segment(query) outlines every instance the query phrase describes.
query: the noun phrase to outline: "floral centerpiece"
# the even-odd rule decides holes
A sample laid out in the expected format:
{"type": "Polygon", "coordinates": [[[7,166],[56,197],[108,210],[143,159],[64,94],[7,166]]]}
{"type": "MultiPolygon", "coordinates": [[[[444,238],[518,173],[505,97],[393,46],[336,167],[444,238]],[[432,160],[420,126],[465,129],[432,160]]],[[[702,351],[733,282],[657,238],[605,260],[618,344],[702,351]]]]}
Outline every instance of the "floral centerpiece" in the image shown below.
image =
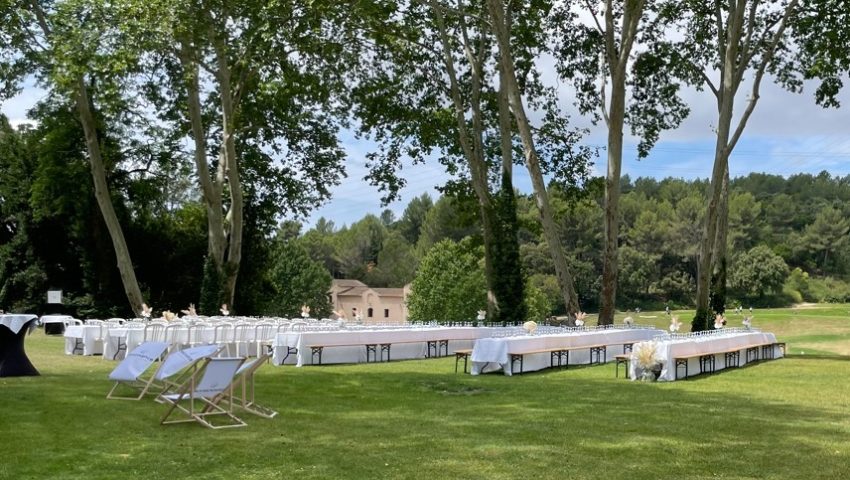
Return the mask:
{"type": "Polygon", "coordinates": [[[632,317],[630,316],[626,316],[623,321],[624,323],[627,327],[631,327],[633,325],[634,321],[632,317]]]}
{"type": "Polygon", "coordinates": [[[671,322],[669,327],[670,333],[674,333],[679,331],[682,325],[677,316],[673,316],[672,318],[671,316],[671,322]]]}
{"type": "Polygon", "coordinates": [[[301,306],[301,314],[302,318],[308,318],[310,315],[310,307],[305,304],[301,306]]]}
{"type": "Polygon", "coordinates": [[[584,312],[579,311],[581,312],[576,313],[575,325],[579,327],[581,327],[585,325],[585,319],[588,315],[584,312]]]}
{"type": "Polygon", "coordinates": [[[197,315],[196,309],[193,303],[190,303],[187,309],[181,311],[185,316],[196,317],[197,315]]]}
{"type": "Polygon", "coordinates": [[[484,321],[486,318],[486,310],[478,310],[477,313],[477,320],[480,321],[484,321]]]}
{"type": "Polygon", "coordinates": [[[658,349],[658,343],[654,341],[639,342],[634,346],[632,354],[632,361],[634,361],[636,377],[644,381],[653,381],[657,379],[661,371],[661,360],[658,349]]]}
{"type": "Polygon", "coordinates": [[[141,317],[147,320],[149,320],[151,317],[152,312],[152,308],[147,305],[147,304],[143,303],[142,306],[141,317]]]}
{"type": "Polygon", "coordinates": [[[726,321],[725,317],[721,314],[717,314],[715,318],[714,327],[716,329],[721,329],[725,326],[726,322],[726,321]]]}
{"type": "Polygon", "coordinates": [[[523,328],[525,329],[528,334],[534,334],[538,326],[536,322],[532,321],[528,321],[523,324],[523,328]]]}
{"type": "Polygon", "coordinates": [[[229,316],[229,310],[227,304],[222,304],[220,311],[223,316],[229,316]]]}
{"type": "Polygon", "coordinates": [[[170,311],[167,310],[162,312],[162,316],[165,320],[169,322],[173,321],[177,318],[176,314],[170,311]]]}

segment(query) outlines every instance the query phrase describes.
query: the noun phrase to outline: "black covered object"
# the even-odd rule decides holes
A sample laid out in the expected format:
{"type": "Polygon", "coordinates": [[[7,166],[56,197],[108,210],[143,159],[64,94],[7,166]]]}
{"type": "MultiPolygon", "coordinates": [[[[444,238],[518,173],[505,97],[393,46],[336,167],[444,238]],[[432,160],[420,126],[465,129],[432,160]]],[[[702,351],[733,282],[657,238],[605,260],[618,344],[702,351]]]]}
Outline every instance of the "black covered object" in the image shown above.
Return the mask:
{"type": "Polygon", "coordinates": [[[30,331],[31,323],[38,320],[34,318],[22,327],[17,334],[12,332],[12,330],[3,325],[0,325],[0,377],[25,376],[37,376],[39,373],[27,357],[24,348],[24,342],[26,334],[30,331]]]}

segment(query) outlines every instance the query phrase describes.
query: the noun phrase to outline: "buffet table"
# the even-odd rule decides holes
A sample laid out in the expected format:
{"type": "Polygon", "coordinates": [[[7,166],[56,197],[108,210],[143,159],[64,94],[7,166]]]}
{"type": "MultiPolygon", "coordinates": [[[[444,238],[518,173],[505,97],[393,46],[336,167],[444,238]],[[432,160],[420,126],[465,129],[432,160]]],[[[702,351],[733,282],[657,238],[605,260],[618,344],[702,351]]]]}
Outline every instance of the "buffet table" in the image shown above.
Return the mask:
{"type": "Polygon", "coordinates": [[[551,366],[552,357],[550,351],[540,351],[555,349],[578,349],[569,353],[568,360],[569,364],[591,363],[591,349],[580,349],[596,345],[605,345],[613,350],[601,361],[613,360],[615,353],[621,353],[624,345],[648,340],[664,333],[660,330],[647,328],[609,328],[607,329],[577,330],[563,333],[522,335],[502,338],[483,338],[475,342],[471,356],[472,366],[471,371],[472,375],[501,370],[510,377],[514,372],[510,354],[524,352],[540,352],[523,355],[521,369],[525,372],[540,370],[551,366]]]}
{"type": "Polygon", "coordinates": [[[23,376],[35,376],[39,374],[26,355],[24,348],[24,342],[26,334],[35,328],[38,316],[25,314],[10,314],[8,315],[0,315],[0,377],[23,376]]]}
{"type": "MultiPolygon", "coordinates": [[[[773,333],[753,331],[747,332],[725,332],[719,331],[704,335],[684,336],[680,338],[675,337],[656,341],[658,358],[661,362],[662,368],[658,380],[665,381],[676,381],[677,375],[676,358],[687,358],[687,369],[681,368],[679,378],[687,371],[688,376],[698,375],[700,371],[698,355],[721,355],[730,351],[739,351],[736,365],[741,366],[745,364],[750,360],[748,355],[740,355],[740,352],[756,346],[760,347],[765,346],[773,351],[768,354],[770,358],[780,358],[784,352],[776,343],[776,338],[773,333]]],[[[636,379],[641,375],[634,361],[629,363],[630,378],[636,379]]],[[[725,368],[725,362],[717,361],[712,364],[715,371],[725,368]]]]}
{"type": "Polygon", "coordinates": [[[476,327],[426,327],[371,330],[366,329],[305,332],[287,332],[278,334],[273,345],[273,361],[277,366],[285,363],[300,366],[317,363],[360,363],[392,359],[411,359],[453,354],[456,349],[470,348],[476,339],[492,336],[500,328],[476,327]],[[322,346],[320,355],[314,355],[316,346],[322,346]],[[374,352],[367,349],[367,344],[375,348],[374,352]]]}

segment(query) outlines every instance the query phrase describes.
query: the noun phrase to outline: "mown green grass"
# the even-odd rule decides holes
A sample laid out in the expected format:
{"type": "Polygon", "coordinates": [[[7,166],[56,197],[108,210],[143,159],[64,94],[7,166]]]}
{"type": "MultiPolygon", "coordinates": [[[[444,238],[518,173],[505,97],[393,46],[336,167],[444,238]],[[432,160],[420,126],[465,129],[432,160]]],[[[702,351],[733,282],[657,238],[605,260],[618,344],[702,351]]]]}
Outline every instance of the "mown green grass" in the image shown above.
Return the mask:
{"type": "MultiPolygon", "coordinates": [[[[689,479],[727,478],[832,479],[850,478],[850,360],[830,347],[850,334],[848,306],[757,311],[755,324],[789,343],[789,358],[675,383],[643,384],[614,379],[614,365],[553,370],[519,376],[454,374],[454,359],[314,367],[263,367],[258,374],[258,399],[281,412],[271,420],[246,415],[247,428],[211,432],[197,425],[159,426],[164,407],[151,401],[105,401],[108,372],[116,365],[99,357],[63,356],[62,339],[37,332],[27,339],[28,354],[42,376],[0,379],[0,441],[3,447],[0,479],[200,478],[209,479],[327,478],[470,479],[572,478],[689,479]]],[[[663,313],[645,313],[637,322],[666,326],[669,320],[663,313]]],[[[677,312],[687,326],[692,312],[677,312]]],[[[741,323],[731,314],[730,325],[741,323]]]]}

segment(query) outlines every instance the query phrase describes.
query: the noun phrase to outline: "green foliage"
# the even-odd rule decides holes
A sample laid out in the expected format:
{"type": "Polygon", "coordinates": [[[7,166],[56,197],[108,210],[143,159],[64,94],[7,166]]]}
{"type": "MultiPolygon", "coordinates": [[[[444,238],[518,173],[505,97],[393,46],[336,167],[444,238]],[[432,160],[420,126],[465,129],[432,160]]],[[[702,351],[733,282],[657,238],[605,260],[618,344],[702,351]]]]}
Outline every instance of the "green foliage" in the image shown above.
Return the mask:
{"type": "Polygon", "coordinates": [[[532,320],[539,323],[544,321],[550,317],[552,313],[552,304],[548,296],[545,292],[538,288],[531,282],[525,284],[525,291],[524,302],[527,307],[527,311],[526,320],[532,320]]]}
{"type": "Polygon", "coordinates": [[[473,246],[469,238],[457,243],[447,239],[435,244],[421,262],[418,273],[412,284],[408,302],[409,320],[414,321],[471,321],[476,318],[478,310],[485,309],[487,288],[482,265],[483,248],[473,246]]]}
{"type": "Polygon", "coordinates": [[[321,265],[311,259],[305,249],[296,242],[279,241],[273,250],[270,261],[270,267],[267,274],[271,287],[271,291],[262,308],[262,314],[271,316],[296,317],[300,314],[300,307],[305,304],[311,307],[311,315],[320,318],[329,316],[332,310],[328,293],[331,288],[331,276],[321,265]]]}
{"type": "Polygon", "coordinates": [[[390,233],[384,241],[381,249],[377,257],[377,265],[365,275],[366,283],[371,287],[402,287],[412,281],[418,264],[418,260],[414,247],[399,233],[394,231],[390,233]]]}
{"type": "Polygon", "coordinates": [[[729,281],[730,286],[746,298],[759,298],[780,291],[789,273],[789,268],[783,259],[765,246],[760,245],[735,258],[730,268],[729,281]]]}
{"type": "Polygon", "coordinates": [[[223,279],[212,258],[206,256],[204,262],[203,275],[200,292],[200,298],[197,310],[200,314],[207,315],[218,315],[222,304],[227,302],[222,301],[224,297],[223,286],[223,279]]]}
{"type": "Polygon", "coordinates": [[[802,291],[804,299],[811,302],[840,303],[850,301],[850,285],[847,281],[831,277],[810,277],[807,282],[806,289],[802,291]]]}
{"type": "Polygon", "coordinates": [[[517,236],[518,227],[515,196],[509,177],[504,173],[502,187],[494,199],[495,207],[493,212],[496,223],[493,234],[493,244],[492,265],[493,277],[489,283],[498,302],[498,310],[493,321],[500,322],[515,322],[526,318],[528,314],[526,308],[524,289],[525,282],[521,265],[519,247],[517,236]]]}

